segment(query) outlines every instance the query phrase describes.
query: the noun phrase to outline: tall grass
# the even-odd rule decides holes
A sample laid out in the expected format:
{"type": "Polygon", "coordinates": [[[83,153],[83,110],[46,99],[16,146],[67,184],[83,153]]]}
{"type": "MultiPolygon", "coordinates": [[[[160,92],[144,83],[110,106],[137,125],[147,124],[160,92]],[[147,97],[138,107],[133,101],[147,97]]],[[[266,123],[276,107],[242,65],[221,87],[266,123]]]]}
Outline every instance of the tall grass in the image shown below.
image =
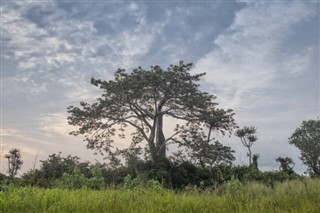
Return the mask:
{"type": "Polygon", "coordinates": [[[277,184],[272,189],[264,185],[257,183],[253,183],[243,184],[234,180],[222,187],[213,191],[202,191],[204,192],[193,191],[176,193],[170,190],[160,189],[144,189],[140,188],[130,189],[107,189],[98,191],[94,190],[84,189],[71,190],[55,188],[51,189],[47,189],[28,187],[19,188],[15,187],[3,188],[0,193],[0,212],[21,212],[25,213],[30,212],[64,212],[68,213],[77,212],[112,212],[116,213],[131,212],[175,212],[269,212],[319,212],[320,208],[320,180],[308,179],[303,179],[277,184]]]}

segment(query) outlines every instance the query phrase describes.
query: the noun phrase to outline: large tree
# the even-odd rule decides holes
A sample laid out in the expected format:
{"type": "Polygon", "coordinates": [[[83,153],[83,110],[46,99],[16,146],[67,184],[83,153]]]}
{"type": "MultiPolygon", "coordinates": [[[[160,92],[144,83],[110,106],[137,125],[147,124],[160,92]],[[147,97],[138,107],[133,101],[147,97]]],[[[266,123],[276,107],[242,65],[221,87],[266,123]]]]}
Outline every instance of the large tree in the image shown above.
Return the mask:
{"type": "Polygon", "coordinates": [[[141,142],[145,141],[147,145],[147,149],[153,162],[158,162],[166,159],[166,151],[168,143],[176,141],[181,132],[185,130],[185,126],[181,125],[169,134],[165,135],[165,118],[175,119],[179,124],[188,124],[195,123],[199,126],[207,126],[210,131],[231,131],[235,126],[232,110],[217,109],[216,97],[205,92],[200,92],[198,82],[205,73],[191,75],[190,70],[193,64],[185,64],[181,61],[179,65],[171,65],[165,70],[158,66],[151,66],[150,70],[145,70],[139,67],[128,74],[124,69],[119,69],[115,72],[115,76],[114,80],[105,81],[92,78],[91,83],[95,86],[103,90],[103,94],[96,102],[92,104],[81,102],[79,107],[70,106],[68,110],[69,115],[68,120],[69,124],[80,127],[77,131],[72,132],[73,135],[84,135],[87,143],[87,148],[106,152],[112,157],[121,151],[111,145],[114,141],[114,136],[125,138],[125,128],[131,126],[134,130],[131,143],[130,148],[138,147],[141,142]]]}
{"type": "Polygon", "coordinates": [[[289,143],[292,144],[298,148],[301,152],[301,156],[300,158],[304,164],[308,166],[308,170],[312,176],[320,176],[320,119],[316,119],[318,120],[313,120],[303,121],[300,127],[297,128],[294,132],[289,139],[289,143]]]}

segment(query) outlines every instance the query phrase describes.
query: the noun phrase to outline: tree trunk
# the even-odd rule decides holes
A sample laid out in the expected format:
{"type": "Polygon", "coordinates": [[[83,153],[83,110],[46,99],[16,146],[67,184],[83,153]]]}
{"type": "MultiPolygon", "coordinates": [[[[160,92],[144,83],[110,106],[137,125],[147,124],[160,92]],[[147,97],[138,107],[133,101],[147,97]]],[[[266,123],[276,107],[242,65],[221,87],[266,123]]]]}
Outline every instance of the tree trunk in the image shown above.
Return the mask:
{"type": "Polygon", "coordinates": [[[166,157],[166,149],[165,138],[163,132],[163,115],[160,115],[158,118],[157,126],[156,139],[156,145],[159,157],[161,159],[166,157]]]}
{"type": "Polygon", "coordinates": [[[157,115],[155,119],[156,119],[155,124],[155,143],[150,143],[151,141],[149,143],[149,144],[152,160],[155,164],[162,162],[166,157],[166,149],[165,138],[163,132],[163,115],[157,115]]]}
{"type": "Polygon", "coordinates": [[[251,157],[252,153],[251,155],[251,150],[249,146],[248,148],[249,154],[248,152],[249,156],[249,166],[251,166],[252,162],[252,155],[251,157]]]}
{"type": "Polygon", "coordinates": [[[211,133],[212,129],[212,125],[210,125],[207,139],[208,144],[210,141],[211,133]]]}

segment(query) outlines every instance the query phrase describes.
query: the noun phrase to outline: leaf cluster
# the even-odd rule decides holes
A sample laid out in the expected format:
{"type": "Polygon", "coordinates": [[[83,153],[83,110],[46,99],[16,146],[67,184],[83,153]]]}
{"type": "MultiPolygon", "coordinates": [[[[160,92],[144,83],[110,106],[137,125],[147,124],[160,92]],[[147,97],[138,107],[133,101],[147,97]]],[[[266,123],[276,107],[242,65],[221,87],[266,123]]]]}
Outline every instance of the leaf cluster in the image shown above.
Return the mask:
{"type": "Polygon", "coordinates": [[[257,130],[256,127],[249,127],[245,126],[241,129],[238,129],[236,132],[236,136],[240,138],[243,145],[248,148],[249,147],[251,147],[254,142],[257,141],[256,130],[257,130]]]}

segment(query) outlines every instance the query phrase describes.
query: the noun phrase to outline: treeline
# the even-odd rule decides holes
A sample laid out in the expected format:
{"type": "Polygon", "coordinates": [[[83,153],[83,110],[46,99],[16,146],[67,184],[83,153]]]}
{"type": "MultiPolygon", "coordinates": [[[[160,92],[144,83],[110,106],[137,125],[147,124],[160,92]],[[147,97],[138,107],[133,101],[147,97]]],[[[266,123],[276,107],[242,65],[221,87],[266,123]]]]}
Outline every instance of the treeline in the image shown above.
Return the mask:
{"type": "Polygon", "coordinates": [[[161,187],[178,190],[192,188],[203,189],[214,189],[232,180],[238,180],[244,183],[254,181],[262,183],[272,188],[275,183],[302,177],[291,170],[285,170],[283,166],[277,171],[273,171],[263,172],[258,169],[257,157],[251,166],[234,166],[221,164],[211,167],[205,167],[194,164],[188,161],[180,161],[173,159],[168,160],[161,165],[151,163],[153,162],[131,157],[127,159],[125,165],[112,165],[98,163],[92,164],[88,162],[81,162],[79,157],[69,155],[65,157],[60,154],[51,154],[47,160],[41,161],[41,165],[39,169],[34,169],[24,173],[21,177],[15,178],[10,178],[5,176],[1,176],[1,183],[12,183],[22,186],[34,186],[48,188],[59,187],[73,189],[82,188],[101,189],[107,187],[124,188],[143,187],[152,184],[161,187]]]}

